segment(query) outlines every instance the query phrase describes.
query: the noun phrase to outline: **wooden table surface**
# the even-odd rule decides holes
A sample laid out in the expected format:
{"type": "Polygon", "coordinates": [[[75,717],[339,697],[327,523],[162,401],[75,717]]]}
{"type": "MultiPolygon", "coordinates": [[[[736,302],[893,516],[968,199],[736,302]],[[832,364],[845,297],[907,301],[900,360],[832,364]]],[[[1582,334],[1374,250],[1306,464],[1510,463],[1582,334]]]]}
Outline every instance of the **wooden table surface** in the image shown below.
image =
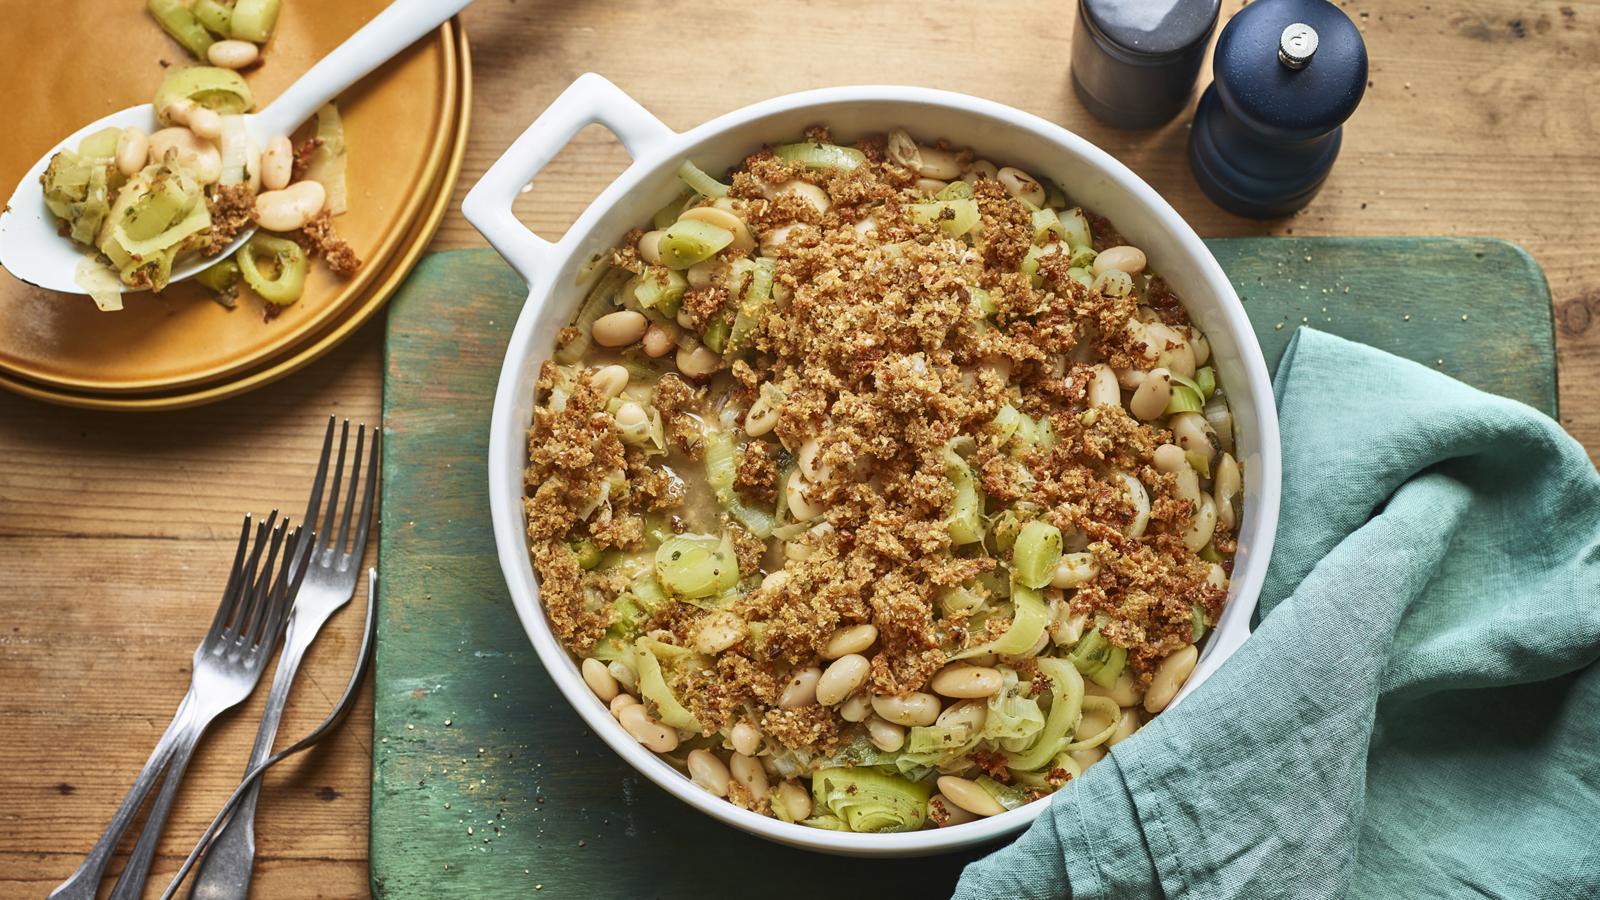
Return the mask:
{"type": "MultiPolygon", "coordinates": [[[[1226,215],[1205,200],[1188,174],[1185,118],[1153,132],[1120,132],[1093,121],[1073,97],[1065,70],[1074,17],[1070,0],[969,4],[936,0],[871,4],[841,0],[760,4],[713,0],[678,7],[644,0],[481,0],[464,15],[475,58],[472,134],[456,200],[535,115],[576,76],[590,69],[606,75],[674,128],[684,129],[747,103],[795,90],[850,83],[899,82],[974,93],[1042,115],[1090,138],[1149,180],[1204,235],[1426,234],[1498,236],[1522,243],[1545,268],[1555,297],[1563,426],[1600,455],[1600,13],[1600,3],[1434,0],[1430,4],[1352,0],[1340,4],[1363,29],[1371,58],[1371,87],[1347,128],[1341,162],[1312,206],[1290,219],[1261,223],[1226,215]]],[[[189,678],[189,658],[215,603],[242,513],[302,505],[327,413],[374,422],[381,406],[380,323],[372,323],[328,357],[275,386],[200,410],[138,416],[69,410],[0,395],[0,752],[0,897],[42,896],[71,871],[93,842],[165,725],[189,678]]],[[[330,743],[269,777],[259,815],[257,897],[351,897],[365,895],[371,694],[330,743]]],[[[162,844],[150,895],[155,897],[241,771],[266,691],[261,690],[202,745],[162,844]]],[[[591,126],[544,172],[518,205],[524,220],[545,236],[556,237],[628,160],[610,134],[591,126]]],[[[319,720],[345,680],[360,623],[349,610],[337,617],[308,657],[281,733],[301,734],[319,720]]],[[[477,232],[452,211],[433,242],[436,249],[481,245],[477,232]]]]}

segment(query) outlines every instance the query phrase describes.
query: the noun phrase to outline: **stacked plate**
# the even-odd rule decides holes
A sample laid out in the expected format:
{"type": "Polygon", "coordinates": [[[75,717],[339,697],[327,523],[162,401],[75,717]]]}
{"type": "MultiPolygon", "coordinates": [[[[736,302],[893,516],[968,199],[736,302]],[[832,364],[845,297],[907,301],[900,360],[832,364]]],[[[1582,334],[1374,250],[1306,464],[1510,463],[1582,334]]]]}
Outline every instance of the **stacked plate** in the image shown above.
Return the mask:
{"type": "MultiPolygon", "coordinates": [[[[244,290],[235,309],[223,308],[196,284],[176,284],[160,294],[126,294],[121,312],[99,312],[88,297],[39,290],[0,270],[0,388],[71,406],[125,410],[171,409],[208,403],[269,383],[311,362],[343,340],[381,308],[428,245],[449,203],[465,148],[470,102],[470,68],[466,40],[458,21],[444,25],[339,98],[348,151],[349,211],[334,221],[364,264],[355,275],[342,279],[315,262],[303,298],[269,318],[267,305],[244,290]]],[[[25,70],[13,70],[7,141],[0,143],[0,197],[11,195],[17,179],[63,135],[113,110],[150,100],[165,66],[190,62],[143,11],[145,4],[69,0],[58,4],[22,4],[0,32],[0,59],[33,59],[65,20],[80,24],[73,52],[35,82],[25,70]]],[[[246,74],[259,108],[388,4],[388,0],[349,0],[335,4],[287,1],[261,65],[246,74]]]]}

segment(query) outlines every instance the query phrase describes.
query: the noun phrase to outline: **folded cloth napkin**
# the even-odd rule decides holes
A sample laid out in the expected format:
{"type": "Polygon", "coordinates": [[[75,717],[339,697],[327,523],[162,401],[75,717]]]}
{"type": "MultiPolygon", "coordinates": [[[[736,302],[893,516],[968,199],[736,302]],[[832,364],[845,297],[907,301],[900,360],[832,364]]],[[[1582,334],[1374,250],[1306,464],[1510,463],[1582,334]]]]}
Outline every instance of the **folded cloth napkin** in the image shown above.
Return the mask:
{"type": "Polygon", "coordinates": [[[1520,403],[1485,394],[1414,363],[1313,330],[1301,329],[1284,356],[1275,381],[1284,450],[1282,512],[1256,631],[1231,660],[1181,704],[1153,721],[1055,796],[1047,812],[1013,845],[967,867],[955,893],[962,900],[1033,898],[1600,898],[1600,601],[1600,478],[1582,448],[1553,421],[1520,403]]]}

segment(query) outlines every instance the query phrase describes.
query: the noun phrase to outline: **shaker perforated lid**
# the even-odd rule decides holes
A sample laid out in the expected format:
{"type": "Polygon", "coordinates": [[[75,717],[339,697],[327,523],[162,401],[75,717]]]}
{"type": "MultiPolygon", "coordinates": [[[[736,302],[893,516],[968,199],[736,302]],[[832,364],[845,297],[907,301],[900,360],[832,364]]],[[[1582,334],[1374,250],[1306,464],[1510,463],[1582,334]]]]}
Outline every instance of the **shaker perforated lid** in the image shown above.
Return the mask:
{"type": "Polygon", "coordinates": [[[1072,81],[1078,97],[1091,112],[1112,125],[1131,128],[1153,127],[1173,118],[1187,105],[1218,17],[1221,0],[1079,0],[1078,28],[1072,43],[1072,81]]]}
{"type": "Polygon", "coordinates": [[[1082,0],[1081,7],[1086,21],[1104,42],[1131,55],[1157,57],[1186,53],[1208,40],[1218,15],[1220,0],[1082,0]]]}
{"type": "Polygon", "coordinates": [[[1226,108],[1249,127],[1268,136],[1303,140],[1327,133],[1351,116],[1364,93],[1368,72],[1367,51],[1357,28],[1341,10],[1324,0],[1257,0],[1235,15],[1218,39],[1213,64],[1216,85],[1226,108]]]}

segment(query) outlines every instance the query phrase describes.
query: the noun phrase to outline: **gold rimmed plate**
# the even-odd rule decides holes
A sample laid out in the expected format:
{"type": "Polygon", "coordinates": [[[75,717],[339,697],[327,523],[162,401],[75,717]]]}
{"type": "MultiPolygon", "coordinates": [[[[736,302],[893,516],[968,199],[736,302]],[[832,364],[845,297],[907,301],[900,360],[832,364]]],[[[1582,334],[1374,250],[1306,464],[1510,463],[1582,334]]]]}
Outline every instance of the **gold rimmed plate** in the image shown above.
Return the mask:
{"type": "Polygon", "coordinates": [[[468,44],[458,24],[452,35],[459,67],[457,111],[449,123],[450,141],[435,181],[425,193],[426,199],[399,246],[373,280],[371,287],[320,329],[308,333],[300,344],[289,348],[284,355],[220,380],[173,391],[131,394],[80,393],[15,377],[0,370],[0,388],[47,402],[74,407],[115,411],[144,412],[186,408],[219,401],[274,382],[313,362],[342,342],[380,311],[422,255],[448,209],[463,160],[468,128],[471,95],[468,44]]]}
{"type": "MultiPolygon", "coordinates": [[[[393,274],[393,257],[414,249],[416,226],[435,201],[452,157],[458,164],[466,69],[458,23],[447,23],[338,98],[348,145],[350,210],[335,223],[365,264],[357,275],[344,279],[315,264],[303,298],[268,321],[261,300],[246,295],[233,311],[216,304],[198,285],[178,284],[158,294],[128,294],[120,312],[101,313],[87,297],[42,291],[0,272],[0,386],[31,385],[27,393],[63,402],[59,397],[175,394],[247,375],[294,357],[352,311],[371,301],[393,274]]],[[[149,100],[166,66],[193,62],[145,15],[143,3],[109,5],[91,0],[66,0],[57,4],[25,4],[14,11],[0,35],[0,58],[35,60],[0,74],[0,86],[15,100],[9,141],[0,143],[0,191],[9,196],[15,180],[65,132],[113,110],[149,100]],[[72,42],[59,40],[61,22],[75,22],[72,42]]],[[[388,4],[386,0],[347,0],[341,3],[287,3],[260,66],[245,74],[260,107],[388,4]]]]}

